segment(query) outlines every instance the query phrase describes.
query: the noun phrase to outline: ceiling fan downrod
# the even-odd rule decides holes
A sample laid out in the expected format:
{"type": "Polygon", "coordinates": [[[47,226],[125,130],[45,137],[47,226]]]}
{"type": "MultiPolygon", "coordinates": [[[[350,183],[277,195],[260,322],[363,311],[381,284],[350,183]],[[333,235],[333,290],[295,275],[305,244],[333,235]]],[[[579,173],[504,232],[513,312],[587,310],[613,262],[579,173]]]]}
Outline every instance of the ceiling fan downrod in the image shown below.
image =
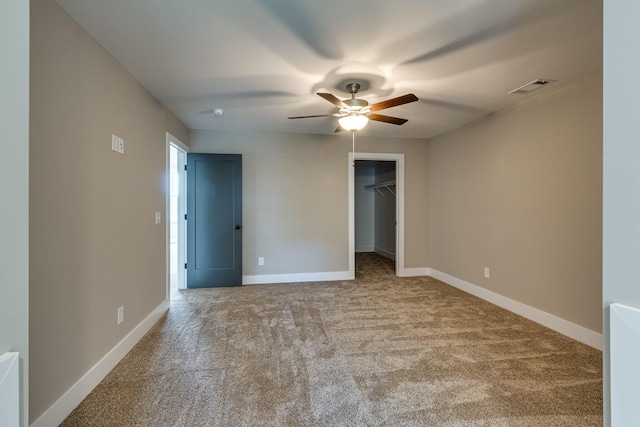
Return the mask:
{"type": "Polygon", "coordinates": [[[347,85],[347,89],[352,96],[351,99],[344,100],[343,102],[348,106],[350,111],[346,111],[346,113],[357,111],[361,110],[369,105],[366,100],[358,99],[355,98],[356,93],[359,91],[360,87],[359,83],[351,83],[347,85]]]}

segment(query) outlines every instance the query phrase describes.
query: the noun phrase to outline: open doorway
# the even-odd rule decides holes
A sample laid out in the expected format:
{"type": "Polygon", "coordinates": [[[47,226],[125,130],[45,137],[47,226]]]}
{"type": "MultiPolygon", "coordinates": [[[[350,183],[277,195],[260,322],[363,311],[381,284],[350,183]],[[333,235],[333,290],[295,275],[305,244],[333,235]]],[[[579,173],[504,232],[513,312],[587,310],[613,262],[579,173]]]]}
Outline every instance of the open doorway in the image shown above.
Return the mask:
{"type": "Polygon", "coordinates": [[[396,161],[389,161],[356,160],[355,165],[355,205],[354,209],[355,217],[355,252],[374,252],[395,262],[396,256],[396,234],[395,230],[396,222],[396,161]]]}
{"type": "Polygon", "coordinates": [[[167,238],[168,254],[168,289],[171,294],[179,289],[184,289],[186,285],[185,269],[186,255],[186,222],[185,218],[186,208],[186,157],[187,147],[175,138],[168,134],[168,204],[167,208],[168,228],[167,238]]]}
{"type": "Polygon", "coordinates": [[[355,221],[355,235],[356,273],[364,266],[384,265],[386,269],[390,269],[395,273],[396,246],[396,161],[389,161],[355,160],[355,174],[355,203],[354,207],[355,221]]]}
{"type": "Polygon", "coordinates": [[[395,270],[395,275],[400,277],[404,275],[404,155],[387,153],[349,153],[349,214],[350,218],[349,227],[349,266],[350,274],[355,279],[355,265],[356,253],[375,253],[395,262],[392,268],[395,270]],[[360,206],[356,207],[356,197],[360,198],[357,202],[360,206]]]}

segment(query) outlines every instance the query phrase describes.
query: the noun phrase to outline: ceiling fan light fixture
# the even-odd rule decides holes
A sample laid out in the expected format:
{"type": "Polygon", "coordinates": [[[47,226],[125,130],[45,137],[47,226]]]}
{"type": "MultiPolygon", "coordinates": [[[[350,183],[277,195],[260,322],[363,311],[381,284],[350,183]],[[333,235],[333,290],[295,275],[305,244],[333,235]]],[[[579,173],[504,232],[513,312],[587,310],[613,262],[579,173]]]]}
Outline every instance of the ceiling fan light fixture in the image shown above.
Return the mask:
{"type": "Polygon", "coordinates": [[[370,120],[397,125],[402,125],[408,120],[379,114],[372,113],[389,108],[398,106],[419,100],[414,94],[408,94],[371,105],[365,100],[354,98],[361,86],[357,83],[352,83],[346,86],[352,96],[351,99],[341,100],[331,93],[319,92],[316,94],[340,109],[338,114],[328,114],[304,116],[299,116],[287,117],[290,119],[299,119],[317,117],[340,117],[339,122],[339,126],[334,132],[345,130],[354,132],[363,129],[370,120]]]}
{"type": "Polygon", "coordinates": [[[343,117],[338,120],[341,127],[346,130],[351,131],[357,131],[363,129],[367,124],[369,120],[366,116],[360,115],[354,114],[356,115],[350,115],[343,117]]]}

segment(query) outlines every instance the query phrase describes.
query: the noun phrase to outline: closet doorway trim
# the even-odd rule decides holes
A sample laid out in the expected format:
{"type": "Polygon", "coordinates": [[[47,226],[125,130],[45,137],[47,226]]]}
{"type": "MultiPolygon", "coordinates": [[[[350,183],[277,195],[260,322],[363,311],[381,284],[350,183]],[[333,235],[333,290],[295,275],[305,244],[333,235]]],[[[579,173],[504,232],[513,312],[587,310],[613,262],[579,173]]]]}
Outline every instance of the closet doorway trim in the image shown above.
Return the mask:
{"type": "Polygon", "coordinates": [[[349,206],[349,274],[351,278],[355,278],[355,172],[355,160],[361,160],[384,161],[395,161],[396,165],[396,215],[397,219],[396,236],[396,263],[395,261],[396,276],[400,277],[404,277],[405,264],[404,263],[404,161],[404,154],[390,153],[380,153],[348,152],[348,184],[349,206]]]}

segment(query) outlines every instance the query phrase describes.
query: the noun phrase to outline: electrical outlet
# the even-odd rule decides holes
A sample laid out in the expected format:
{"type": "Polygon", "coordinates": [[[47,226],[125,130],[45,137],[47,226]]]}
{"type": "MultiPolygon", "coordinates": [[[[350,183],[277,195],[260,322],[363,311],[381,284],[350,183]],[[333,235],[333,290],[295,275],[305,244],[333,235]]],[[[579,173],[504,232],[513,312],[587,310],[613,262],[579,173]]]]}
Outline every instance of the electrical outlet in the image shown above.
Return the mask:
{"type": "Polygon", "coordinates": [[[161,222],[161,212],[155,212],[155,224],[160,224],[161,222]]]}
{"type": "Polygon", "coordinates": [[[486,278],[490,278],[490,268],[486,267],[484,269],[484,277],[486,278]]]}
{"type": "Polygon", "coordinates": [[[258,264],[259,266],[263,266],[264,264],[264,257],[258,257],[258,264]]]}
{"type": "Polygon", "coordinates": [[[119,325],[123,322],[124,318],[124,307],[122,306],[118,308],[117,313],[117,324],[119,325]]]}

